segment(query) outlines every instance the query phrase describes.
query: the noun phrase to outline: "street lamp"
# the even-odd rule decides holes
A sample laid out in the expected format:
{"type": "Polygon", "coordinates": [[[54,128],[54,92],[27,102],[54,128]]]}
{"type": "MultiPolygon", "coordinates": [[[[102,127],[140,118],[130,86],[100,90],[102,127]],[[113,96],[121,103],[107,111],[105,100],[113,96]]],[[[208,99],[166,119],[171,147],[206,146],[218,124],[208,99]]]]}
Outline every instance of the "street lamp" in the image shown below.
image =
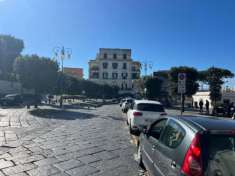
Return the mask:
{"type": "Polygon", "coordinates": [[[61,89],[60,87],[61,91],[60,104],[61,109],[63,105],[63,91],[64,83],[63,79],[64,67],[64,60],[66,59],[70,59],[72,54],[72,49],[68,48],[66,48],[63,46],[61,47],[56,47],[53,49],[54,55],[54,59],[56,60],[60,60],[61,62],[61,70],[62,74],[61,89]]]}

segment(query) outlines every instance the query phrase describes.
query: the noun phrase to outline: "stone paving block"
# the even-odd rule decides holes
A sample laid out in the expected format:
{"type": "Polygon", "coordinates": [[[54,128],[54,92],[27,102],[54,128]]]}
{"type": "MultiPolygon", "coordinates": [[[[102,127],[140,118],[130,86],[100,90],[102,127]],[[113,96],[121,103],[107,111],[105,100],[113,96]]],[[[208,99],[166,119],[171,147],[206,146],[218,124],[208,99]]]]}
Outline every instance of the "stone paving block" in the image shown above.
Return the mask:
{"type": "Polygon", "coordinates": [[[70,160],[59,163],[53,165],[55,166],[61,170],[64,171],[74,168],[84,165],[85,164],[80,161],[72,159],[73,160],[70,160]]]}
{"type": "MultiPolygon", "coordinates": [[[[65,173],[58,173],[56,174],[50,175],[53,176],[71,176],[65,173]]],[[[0,176],[1,176],[1,175],[0,174],[0,176]]]]}
{"type": "Polygon", "coordinates": [[[68,153],[60,155],[55,155],[56,158],[60,161],[64,161],[72,159],[75,159],[76,157],[76,156],[79,157],[76,155],[75,154],[75,152],[71,152],[73,153],[68,153]]]}
{"type": "Polygon", "coordinates": [[[52,157],[50,158],[43,159],[35,162],[33,163],[38,166],[43,166],[51,164],[54,164],[60,162],[59,160],[54,157],[52,157]]]}
{"type": "Polygon", "coordinates": [[[8,153],[3,153],[5,154],[0,155],[0,160],[1,158],[6,159],[11,157],[13,156],[8,153]]]}
{"type": "Polygon", "coordinates": [[[30,164],[19,165],[3,169],[2,171],[7,175],[11,175],[20,173],[26,171],[32,170],[32,169],[36,168],[36,165],[30,163],[30,164]]]}
{"type": "MultiPolygon", "coordinates": [[[[25,172],[20,172],[22,173],[19,173],[11,175],[9,176],[27,176],[29,175],[25,172]]],[[[0,176],[1,176],[1,175],[0,174],[0,176]]]]}
{"type": "Polygon", "coordinates": [[[20,152],[18,153],[14,153],[10,155],[11,156],[4,158],[7,160],[17,161],[22,158],[26,158],[32,156],[28,153],[20,152]]]}
{"type": "Polygon", "coordinates": [[[0,122],[0,127],[8,127],[9,126],[9,122],[0,122]]]}
{"type": "Polygon", "coordinates": [[[85,155],[87,156],[79,157],[77,159],[82,162],[87,164],[95,162],[101,161],[101,159],[96,157],[92,155],[85,155]]]}
{"type": "Polygon", "coordinates": [[[119,158],[119,156],[110,152],[106,151],[104,151],[99,153],[93,154],[94,156],[103,160],[109,160],[117,158],[119,158]]]}
{"type": "Polygon", "coordinates": [[[19,164],[23,164],[35,162],[41,160],[45,158],[41,155],[31,155],[33,156],[29,156],[21,158],[20,158],[17,160],[15,160],[15,163],[19,164]]]}
{"type": "Polygon", "coordinates": [[[86,176],[94,174],[99,172],[99,170],[93,167],[86,165],[85,166],[79,167],[78,167],[67,171],[65,172],[72,176],[86,176]]]}
{"type": "Polygon", "coordinates": [[[60,173],[60,170],[51,165],[46,165],[48,166],[41,166],[36,168],[29,171],[27,171],[28,175],[33,176],[49,176],[55,174],[60,173]]]}
{"type": "Polygon", "coordinates": [[[2,169],[10,167],[14,165],[11,161],[7,161],[3,159],[0,159],[0,169],[2,169]]]}

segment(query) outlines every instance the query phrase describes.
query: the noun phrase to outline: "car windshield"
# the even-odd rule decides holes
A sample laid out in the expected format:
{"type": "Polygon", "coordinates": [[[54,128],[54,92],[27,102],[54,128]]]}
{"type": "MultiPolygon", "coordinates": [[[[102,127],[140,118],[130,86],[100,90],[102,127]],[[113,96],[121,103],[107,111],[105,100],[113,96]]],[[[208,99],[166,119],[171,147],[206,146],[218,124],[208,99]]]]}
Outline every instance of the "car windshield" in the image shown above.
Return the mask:
{"type": "Polygon", "coordinates": [[[145,103],[141,103],[137,105],[137,110],[143,111],[147,111],[160,112],[164,112],[164,109],[162,105],[156,104],[145,103]]]}
{"type": "Polygon", "coordinates": [[[219,135],[213,135],[207,138],[208,145],[207,143],[208,155],[208,175],[234,176],[235,174],[235,136],[219,135]]]}

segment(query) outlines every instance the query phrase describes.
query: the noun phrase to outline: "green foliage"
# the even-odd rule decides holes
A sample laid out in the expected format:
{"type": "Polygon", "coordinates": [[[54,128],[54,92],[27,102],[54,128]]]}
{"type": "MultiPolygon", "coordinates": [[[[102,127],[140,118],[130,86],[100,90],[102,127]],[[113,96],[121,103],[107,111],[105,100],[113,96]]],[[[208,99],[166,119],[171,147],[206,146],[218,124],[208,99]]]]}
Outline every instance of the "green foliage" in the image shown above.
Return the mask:
{"type": "Polygon", "coordinates": [[[56,92],[58,94],[65,93],[63,94],[74,95],[82,95],[84,90],[87,97],[94,98],[113,98],[118,97],[118,93],[119,89],[118,87],[113,87],[113,86],[97,84],[93,82],[87,80],[83,80],[77,79],[68,75],[60,73],[59,76],[57,83],[57,87],[56,92]],[[62,84],[64,85],[63,90],[61,93],[61,89],[62,84]],[[63,82],[64,80],[64,83],[60,83],[63,82]]]}
{"type": "Polygon", "coordinates": [[[13,70],[13,64],[17,56],[19,56],[24,47],[24,44],[22,40],[14,38],[14,37],[7,35],[0,35],[0,67],[1,73],[0,75],[2,79],[8,79],[12,76],[11,74],[13,70]]]}
{"type": "Polygon", "coordinates": [[[178,78],[178,74],[181,73],[186,73],[187,77],[186,82],[186,94],[184,95],[191,96],[194,94],[195,94],[199,87],[199,84],[197,83],[199,76],[198,72],[195,68],[191,67],[183,66],[179,66],[181,67],[172,67],[170,71],[170,72],[171,90],[173,94],[177,95],[178,78]]]}
{"type": "Polygon", "coordinates": [[[156,99],[161,97],[162,89],[162,85],[163,81],[160,79],[156,77],[148,77],[150,78],[145,78],[145,86],[147,90],[146,95],[148,99],[156,99]]]}
{"type": "Polygon", "coordinates": [[[34,89],[37,94],[44,93],[50,93],[55,88],[58,74],[58,64],[48,58],[42,57],[40,57],[36,55],[27,55],[25,56],[21,56],[16,59],[14,66],[15,72],[19,75],[19,79],[23,86],[24,87],[30,89],[34,89]]]}
{"type": "Polygon", "coordinates": [[[212,67],[208,69],[199,73],[200,75],[200,80],[208,84],[209,86],[210,93],[210,97],[214,105],[216,105],[216,102],[220,101],[222,96],[221,91],[222,86],[224,83],[224,79],[226,78],[230,78],[234,77],[234,74],[229,70],[220,68],[212,67]]]}

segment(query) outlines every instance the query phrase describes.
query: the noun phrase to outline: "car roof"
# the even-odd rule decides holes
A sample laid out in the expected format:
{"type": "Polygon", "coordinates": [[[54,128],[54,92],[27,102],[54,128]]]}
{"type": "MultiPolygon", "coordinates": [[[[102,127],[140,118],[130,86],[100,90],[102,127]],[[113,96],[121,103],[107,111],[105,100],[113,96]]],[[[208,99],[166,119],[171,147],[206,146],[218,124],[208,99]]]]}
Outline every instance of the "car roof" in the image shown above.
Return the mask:
{"type": "Polygon", "coordinates": [[[161,105],[161,103],[157,101],[147,100],[135,100],[135,103],[138,104],[142,103],[149,104],[156,104],[161,105]]]}
{"type": "Polygon", "coordinates": [[[235,130],[235,120],[221,118],[217,117],[199,116],[185,116],[181,117],[178,117],[178,119],[187,123],[192,127],[197,129],[198,130],[208,131],[225,130],[235,130]]]}

